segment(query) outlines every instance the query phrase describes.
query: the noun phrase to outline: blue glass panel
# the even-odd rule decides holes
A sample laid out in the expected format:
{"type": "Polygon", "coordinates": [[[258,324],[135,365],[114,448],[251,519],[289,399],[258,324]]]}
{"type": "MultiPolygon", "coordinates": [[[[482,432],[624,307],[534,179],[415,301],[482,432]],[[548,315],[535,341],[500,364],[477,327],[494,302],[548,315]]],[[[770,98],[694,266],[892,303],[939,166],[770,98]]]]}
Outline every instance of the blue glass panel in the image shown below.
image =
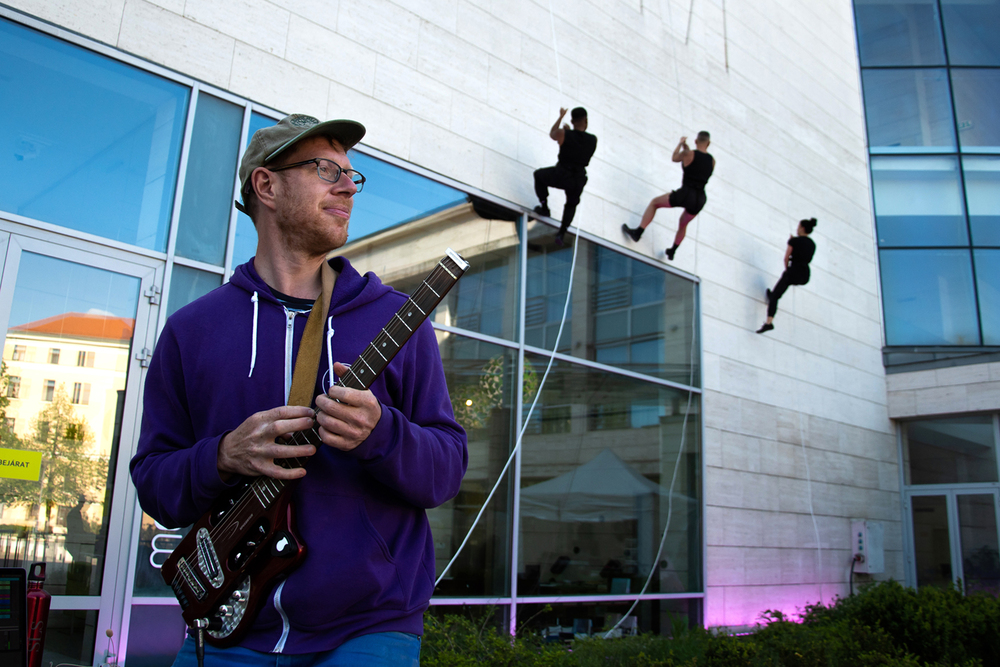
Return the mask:
{"type": "Polygon", "coordinates": [[[1000,0],[943,0],[941,4],[950,65],[1000,65],[1000,0]]]}
{"type": "Polygon", "coordinates": [[[979,305],[984,345],[1000,345],[1000,250],[996,249],[974,251],[979,305]]]}
{"type": "Polygon", "coordinates": [[[951,73],[960,143],[964,152],[1000,152],[1000,70],[992,69],[953,69],[951,73]]]}
{"type": "Polygon", "coordinates": [[[937,2],[932,1],[896,0],[854,0],[861,64],[865,66],[916,65],[945,65],[937,2]]]}
{"type": "Polygon", "coordinates": [[[168,303],[168,316],[172,314],[185,305],[206,294],[221,285],[222,279],[220,274],[211,273],[176,264],[173,266],[168,303]]]}
{"type": "Polygon", "coordinates": [[[887,344],[891,346],[908,345],[980,345],[969,250],[922,249],[918,250],[884,250],[880,252],[881,273],[887,344]]]}
{"type": "Polygon", "coordinates": [[[10,212],[152,250],[165,252],[189,93],[188,88],[0,18],[0,95],[6,102],[0,105],[0,154],[8,157],[0,161],[0,209],[10,212]]]}
{"type": "Polygon", "coordinates": [[[1000,246],[1000,156],[967,156],[962,159],[973,244],[980,246],[1000,246]]]}
{"type": "MultiPolygon", "coordinates": [[[[257,234],[252,220],[242,212],[238,212],[237,223],[232,262],[233,267],[246,262],[256,254],[257,234]]],[[[252,112],[245,144],[248,145],[250,139],[257,130],[276,124],[277,120],[252,112]]]]}
{"type": "Polygon", "coordinates": [[[188,160],[175,252],[184,257],[218,265],[224,262],[233,193],[244,108],[201,92],[198,98],[188,160]]]}
{"type": "Polygon", "coordinates": [[[377,232],[420,218],[424,218],[437,211],[449,208],[468,199],[465,193],[370,156],[351,150],[349,156],[352,166],[367,178],[363,191],[355,197],[349,230],[349,241],[355,242],[377,232]]]}
{"type": "Polygon", "coordinates": [[[947,75],[945,69],[901,69],[897,70],[866,70],[862,71],[865,106],[870,149],[874,153],[906,153],[949,152],[955,149],[954,128],[947,75]]]}
{"type": "Polygon", "coordinates": [[[911,157],[872,156],[871,165],[878,239],[880,246],[921,246],[968,245],[968,236],[957,159],[951,156],[911,157]]]}
{"type": "MultiPolygon", "coordinates": [[[[697,386],[699,382],[698,342],[695,335],[696,287],[694,283],[609,248],[577,238],[572,242],[579,245],[572,285],[571,307],[557,351],[576,357],[608,364],[627,370],[697,386]]],[[[529,231],[525,340],[528,345],[553,349],[566,298],[573,247],[555,245],[552,228],[540,223],[530,223],[529,231]]]]}

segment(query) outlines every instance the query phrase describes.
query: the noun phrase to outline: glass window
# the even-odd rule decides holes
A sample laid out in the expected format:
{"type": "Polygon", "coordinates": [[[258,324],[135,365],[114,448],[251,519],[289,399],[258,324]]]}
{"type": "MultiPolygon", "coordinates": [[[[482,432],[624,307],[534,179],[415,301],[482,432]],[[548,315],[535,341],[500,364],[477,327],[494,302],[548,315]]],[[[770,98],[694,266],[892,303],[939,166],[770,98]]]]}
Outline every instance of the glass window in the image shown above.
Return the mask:
{"type": "MultiPolygon", "coordinates": [[[[601,245],[578,239],[577,263],[574,273],[573,294],[558,352],[685,384],[700,384],[697,345],[693,327],[696,314],[696,284],[601,245]]],[[[573,254],[573,247],[555,246],[551,227],[533,221],[529,227],[525,344],[550,350],[554,348],[563,312],[573,254]]]]}
{"type": "Polygon", "coordinates": [[[906,422],[902,424],[904,468],[906,484],[940,484],[996,482],[998,478],[992,416],[971,416],[906,422]]]}
{"type": "Polygon", "coordinates": [[[206,294],[222,284],[222,275],[208,272],[180,265],[174,264],[171,278],[168,308],[167,314],[170,315],[183,306],[206,294]]]}
{"type": "Polygon", "coordinates": [[[201,92],[198,98],[190,147],[175,249],[177,255],[221,266],[224,262],[234,187],[237,170],[237,161],[244,108],[201,92]]]}
{"type": "MultiPolygon", "coordinates": [[[[519,595],[636,594],[648,576],[669,518],[669,531],[649,593],[701,591],[699,397],[693,396],[687,418],[688,393],[559,361],[552,368],[524,435],[521,469],[521,536],[518,567],[519,595]],[[671,487],[675,466],[679,465],[675,484],[671,487]]],[[[534,398],[549,359],[538,355],[525,354],[524,415],[534,398]]]]}
{"type": "Polygon", "coordinates": [[[0,95],[18,104],[0,104],[0,152],[14,159],[0,161],[0,209],[13,213],[157,251],[165,251],[173,201],[189,93],[184,86],[0,18],[0,95]]]}
{"type": "Polygon", "coordinates": [[[1000,246],[1000,156],[965,156],[962,160],[966,189],[966,197],[969,209],[969,218],[972,235],[973,244],[981,246],[1000,246]]]}
{"type": "Polygon", "coordinates": [[[60,358],[60,348],[49,348],[49,354],[48,363],[58,365],[60,358]]]}
{"type": "Polygon", "coordinates": [[[937,1],[931,0],[854,0],[861,62],[862,66],[911,65],[945,65],[937,1]]]}
{"type": "Polygon", "coordinates": [[[998,540],[996,502],[994,494],[962,494],[957,496],[959,524],[958,528],[961,548],[963,582],[966,593],[985,592],[995,597],[1000,593],[1000,553],[998,553],[998,540]]]}
{"type": "MultiPolygon", "coordinates": [[[[486,210],[469,200],[464,200],[442,212],[435,213],[346,244],[335,253],[347,258],[359,272],[374,271],[385,284],[411,295],[450,246],[470,263],[470,268],[429,317],[436,323],[510,340],[515,339],[518,326],[518,303],[520,243],[517,223],[506,219],[490,219],[482,216],[519,217],[510,210],[486,210]]],[[[367,183],[364,191],[359,198],[368,194],[367,183]]]]}
{"type": "Polygon", "coordinates": [[[1000,23],[1000,0],[941,0],[941,7],[949,58],[951,65],[1000,65],[1000,32],[997,28],[1000,23]]]}
{"type": "MultiPolygon", "coordinates": [[[[518,618],[525,630],[540,633],[548,641],[568,641],[575,638],[603,637],[619,623],[632,605],[631,601],[601,603],[589,602],[546,604],[519,604],[517,610],[518,618]]],[[[646,600],[637,605],[632,612],[610,636],[615,637],[635,635],[640,633],[667,636],[673,635],[676,622],[690,629],[702,626],[701,599],[681,599],[677,600],[646,600]]],[[[595,664],[609,660],[607,644],[596,643],[593,648],[598,649],[589,655],[597,655],[592,663],[581,656],[579,664],[595,664]]],[[[577,655],[586,655],[592,642],[575,649],[577,655]]]]}
{"type": "Polygon", "coordinates": [[[968,250],[937,250],[884,250],[880,252],[881,274],[887,345],[980,345],[973,288],[970,255],[968,250]]]}
{"type": "Polygon", "coordinates": [[[957,158],[949,156],[900,157],[888,156],[871,156],[872,181],[879,246],[917,246],[968,245],[968,235],[957,158]]]}
{"type": "MultiPolygon", "coordinates": [[[[256,254],[257,234],[252,220],[245,213],[237,212],[237,223],[232,262],[232,266],[235,267],[246,262],[256,254]]],[[[249,145],[249,141],[257,130],[274,125],[278,121],[255,112],[251,114],[245,145],[249,145]]],[[[242,153],[239,159],[242,160],[242,153]]]]}
{"type": "Polygon", "coordinates": [[[77,367],[94,367],[95,351],[89,351],[79,350],[77,357],[77,367]]]}
{"type": "Polygon", "coordinates": [[[24,345],[14,345],[12,355],[12,361],[20,361],[25,360],[25,355],[27,347],[24,345]]]}
{"type": "Polygon", "coordinates": [[[929,586],[943,588],[950,588],[954,585],[947,508],[947,498],[943,496],[913,496],[911,501],[915,561],[918,587],[929,586]]]}
{"type": "Polygon", "coordinates": [[[978,296],[984,345],[1000,345],[1000,248],[989,250],[976,250],[974,254],[976,269],[978,296]]]}
{"type": "Polygon", "coordinates": [[[946,69],[881,69],[862,71],[866,118],[871,153],[916,153],[953,151],[955,147],[954,127],[946,69]]]}
{"type": "Polygon", "coordinates": [[[45,380],[43,384],[43,395],[42,400],[48,402],[53,401],[55,390],[56,383],[55,380],[45,380]]]}
{"type": "Polygon", "coordinates": [[[8,398],[19,398],[21,383],[21,378],[18,376],[8,376],[7,390],[6,394],[8,398]]]}
{"type": "Polygon", "coordinates": [[[952,69],[951,74],[960,144],[964,152],[1000,152],[1000,70],[992,69],[952,69]]]}
{"type": "MultiPolygon", "coordinates": [[[[456,417],[468,434],[469,466],[457,496],[440,507],[427,511],[433,532],[438,576],[454,555],[500,475],[514,442],[515,397],[517,362],[517,351],[438,330],[437,335],[452,403],[456,417]]],[[[510,491],[512,476],[509,470],[463,551],[435,590],[435,595],[453,597],[510,595],[509,535],[511,530],[510,491]]]]}

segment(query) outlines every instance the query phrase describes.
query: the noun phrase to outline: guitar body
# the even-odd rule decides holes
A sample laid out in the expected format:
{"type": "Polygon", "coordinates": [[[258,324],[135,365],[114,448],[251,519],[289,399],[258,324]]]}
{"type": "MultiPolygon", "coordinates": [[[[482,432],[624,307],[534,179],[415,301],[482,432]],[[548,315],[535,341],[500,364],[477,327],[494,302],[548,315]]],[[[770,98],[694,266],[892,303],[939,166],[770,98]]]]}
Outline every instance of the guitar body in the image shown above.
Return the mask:
{"type": "Polygon", "coordinates": [[[265,603],[275,584],[301,563],[306,554],[306,548],[295,529],[290,493],[279,494],[268,508],[257,502],[261,485],[251,481],[240,485],[199,520],[163,564],[161,574],[172,587],[181,604],[184,621],[193,628],[197,619],[209,619],[205,640],[214,646],[225,647],[237,644],[246,634],[258,609],[265,603]]]}
{"type": "MultiPolygon", "coordinates": [[[[166,560],[161,569],[162,577],[172,588],[182,607],[182,615],[189,627],[206,627],[205,641],[222,648],[238,644],[248,632],[259,609],[266,601],[274,585],[300,564],[306,553],[305,546],[294,530],[293,509],[289,499],[297,482],[258,477],[245,479],[199,520],[166,560]]],[[[342,386],[366,390],[467,269],[469,264],[449,248],[447,254],[387,323],[339,381],[342,386]]],[[[323,446],[314,423],[313,428],[293,434],[289,439],[290,443],[323,446]]],[[[275,462],[286,467],[303,467],[308,459],[286,459],[275,462]]]]}

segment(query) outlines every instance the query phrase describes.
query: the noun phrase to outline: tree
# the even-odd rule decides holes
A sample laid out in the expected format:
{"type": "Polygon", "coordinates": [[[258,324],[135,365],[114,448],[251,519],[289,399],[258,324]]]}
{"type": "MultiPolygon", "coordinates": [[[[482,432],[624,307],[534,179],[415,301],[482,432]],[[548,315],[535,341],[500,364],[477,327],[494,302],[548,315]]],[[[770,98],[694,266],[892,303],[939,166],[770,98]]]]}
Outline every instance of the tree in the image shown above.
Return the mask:
{"type": "MultiPolygon", "coordinates": [[[[45,507],[45,514],[40,530],[44,531],[54,523],[52,512],[55,507],[77,505],[79,497],[91,495],[104,485],[108,461],[94,452],[94,438],[84,419],[77,416],[63,385],[56,387],[52,402],[36,416],[32,424],[32,438],[25,444],[27,449],[42,452],[41,474],[38,482],[34,484],[34,497],[29,500],[45,507]]],[[[21,498],[20,502],[26,502],[28,498],[21,498]]]]}

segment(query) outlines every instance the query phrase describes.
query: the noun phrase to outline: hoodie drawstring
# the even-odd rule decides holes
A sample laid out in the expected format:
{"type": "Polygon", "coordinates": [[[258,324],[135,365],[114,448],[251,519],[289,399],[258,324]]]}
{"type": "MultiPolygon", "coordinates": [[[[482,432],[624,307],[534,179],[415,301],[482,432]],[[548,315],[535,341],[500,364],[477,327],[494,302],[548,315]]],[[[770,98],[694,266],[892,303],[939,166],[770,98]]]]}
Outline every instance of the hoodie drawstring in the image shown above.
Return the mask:
{"type": "Polygon", "coordinates": [[[326,337],[326,351],[330,376],[330,386],[333,386],[335,378],[334,373],[334,365],[332,351],[332,339],[334,335],[334,330],[332,326],[332,316],[330,316],[327,323],[328,329],[326,337]]]}
{"type": "Polygon", "coordinates": [[[252,377],[255,364],[257,349],[258,310],[258,294],[255,290],[250,300],[253,302],[253,319],[251,353],[250,369],[248,377],[252,377]]]}

